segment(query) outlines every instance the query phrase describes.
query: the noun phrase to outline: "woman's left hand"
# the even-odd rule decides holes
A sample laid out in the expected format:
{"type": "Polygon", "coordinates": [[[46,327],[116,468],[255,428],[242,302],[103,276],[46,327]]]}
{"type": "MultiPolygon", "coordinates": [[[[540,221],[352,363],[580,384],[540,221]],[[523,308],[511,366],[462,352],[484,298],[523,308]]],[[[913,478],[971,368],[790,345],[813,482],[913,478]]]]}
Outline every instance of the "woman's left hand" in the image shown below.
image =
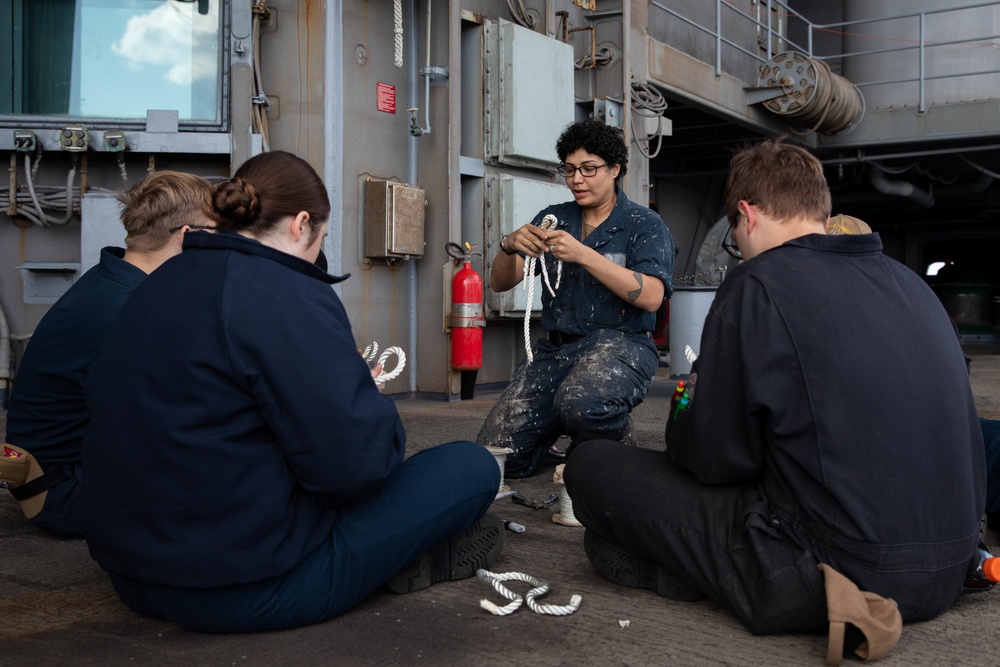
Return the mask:
{"type": "Polygon", "coordinates": [[[585,252],[590,250],[571,234],[562,230],[556,230],[545,233],[544,241],[547,246],[547,250],[558,260],[573,263],[579,263],[583,258],[585,252]]]}
{"type": "MultiPolygon", "coordinates": [[[[370,370],[371,375],[374,381],[381,373],[384,367],[381,364],[375,364],[370,370]]],[[[384,383],[375,382],[377,388],[379,392],[382,392],[384,388],[384,383]]]]}

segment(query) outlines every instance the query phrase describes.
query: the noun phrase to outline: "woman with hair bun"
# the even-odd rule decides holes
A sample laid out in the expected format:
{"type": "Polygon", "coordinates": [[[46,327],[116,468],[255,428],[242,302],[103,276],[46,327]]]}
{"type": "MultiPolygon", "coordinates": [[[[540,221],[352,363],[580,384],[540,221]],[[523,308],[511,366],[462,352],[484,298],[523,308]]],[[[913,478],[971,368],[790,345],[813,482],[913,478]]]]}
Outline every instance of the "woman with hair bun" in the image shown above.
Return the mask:
{"type": "Polygon", "coordinates": [[[323,182],[306,162],[290,153],[270,152],[250,159],[213,193],[220,233],[188,235],[184,252],[144,281],[128,301],[102,356],[93,366],[86,388],[91,421],[85,442],[87,537],[92,556],[107,571],[119,596],[133,611],[202,632],[238,632],[279,629],[323,621],[347,610],[386,583],[397,592],[416,590],[437,581],[466,577],[493,563],[502,544],[502,521],[485,513],[499,487],[500,471],[491,454],[472,442],[454,442],[426,449],[404,461],[405,434],[393,402],[381,395],[357,349],[346,312],[330,285],[348,278],[331,276],[315,266],[331,209],[323,182]]]}

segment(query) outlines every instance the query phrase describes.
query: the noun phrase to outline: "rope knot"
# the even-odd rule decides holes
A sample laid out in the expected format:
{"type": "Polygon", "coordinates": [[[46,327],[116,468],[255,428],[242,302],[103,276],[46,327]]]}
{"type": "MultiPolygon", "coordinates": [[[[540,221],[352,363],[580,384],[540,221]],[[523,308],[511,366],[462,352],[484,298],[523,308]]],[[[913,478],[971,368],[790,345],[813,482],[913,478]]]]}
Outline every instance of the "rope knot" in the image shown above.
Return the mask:
{"type": "MultiPolygon", "coordinates": [[[[557,260],[557,274],[556,283],[554,288],[550,281],[544,254],[541,258],[529,257],[525,258],[523,270],[524,274],[524,283],[528,293],[525,309],[524,330],[525,349],[529,365],[533,360],[533,355],[530,343],[530,320],[534,296],[534,278],[536,262],[540,261],[544,284],[552,297],[556,296],[555,290],[560,287],[563,268],[562,260],[557,260]]],[[[559,224],[555,215],[547,214],[538,225],[543,230],[555,229],[559,224]]]]}

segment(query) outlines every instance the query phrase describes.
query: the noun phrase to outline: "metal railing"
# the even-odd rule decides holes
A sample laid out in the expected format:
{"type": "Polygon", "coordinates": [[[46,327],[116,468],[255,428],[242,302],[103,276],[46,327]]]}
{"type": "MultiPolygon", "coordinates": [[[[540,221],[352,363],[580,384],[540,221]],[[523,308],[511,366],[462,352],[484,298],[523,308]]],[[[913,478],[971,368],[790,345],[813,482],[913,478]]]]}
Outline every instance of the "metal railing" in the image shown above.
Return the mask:
{"type": "MultiPolygon", "coordinates": [[[[953,7],[912,12],[882,17],[825,24],[812,23],[781,0],[744,0],[748,5],[736,4],[741,0],[714,0],[714,25],[706,26],[657,0],[652,0],[651,5],[688,26],[713,38],[715,43],[714,55],[716,76],[723,75],[723,53],[727,48],[760,64],[767,62],[776,52],[792,50],[800,52],[813,59],[839,62],[841,69],[849,59],[898,53],[914,52],[916,76],[852,82],[857,87],[868,87],[912,83],[918,86],[917,106],[920,113],[926,112],[926,86],[928,81],[995,74],[1000,73],[1000,67],[980,69],[965,69],[944,73],[928,74],[926,61],[928,50],[964,44],[987,43],[998,47],[1000,35],[992,34],[972,37],[964,35],[955,39],[927,41],[928,21],[947,20],[956,24],[956,13],[1000,7],[1000,0],[953,7]],[[841,49],[846,37],[885,39],[902,44],[886,48],[821,54],[814,51],[817,33],[839,34],[841,49]],[[739,21],[755,26],[758,32],[758,45],[763,54],[751,50],[723,34],[723,26],[728,15],[735,15],[739,21]],[[897,30],[891,37],[867,35],[855,31],[862,26],[868,26],[913,18],[914,26],[897,30]],[[805,44],[800,44],[790,38],[790,34],[804,35],[805,44]]],[[[697,6],[703,10],[708,3],[699,2],[697,6]]],[[[650,38],[657,39],[657,35],[650,34],[650,38]]]]}

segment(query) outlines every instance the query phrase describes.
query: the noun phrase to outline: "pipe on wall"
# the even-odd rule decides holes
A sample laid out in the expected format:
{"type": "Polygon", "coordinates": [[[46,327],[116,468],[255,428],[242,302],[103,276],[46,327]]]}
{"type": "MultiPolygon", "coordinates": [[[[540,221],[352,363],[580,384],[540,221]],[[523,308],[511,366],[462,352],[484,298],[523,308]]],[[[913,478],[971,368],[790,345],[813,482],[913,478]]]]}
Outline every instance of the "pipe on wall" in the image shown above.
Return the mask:
{"type": "Polygon", "coordinates": [[[880,168],[869,168],[869,179],[874,188],[884,194],[903,197],[925,208],[934,206],[935,200],[931,194],[918,188],[908,181],[892,180],[887,178],[880,168]]]}
{"type": "MultiPolygon", "coordinates": [[[[408,347],[410,354],[408,368],[409,390],[412,395],[417,392],[417,363],[419,356],[417,352],[417,267],[415,261],[409,259],[407,268],[408,288],[408,347]]],[[[417,60],[417,37],[418,33],[417,0],[409,0],[409,20],[410,28],[408,32],[411,37],[408,50],[409,65],[408,70],[408,89],[409,107],[417,107],[419,74],[417,60]]],[[[418,145],[417,137],[411,134],[409,141],[407,176],[407,183],[418,184],[418,145]]]]}
{"type": "MultiPolygon", "coordinates": [[[[326,25],[324,83],[324,154],[323,175],[331,205],[328,234],[324,242],[324,252],[328,261],[328,271],[334,275],[343,275],[343,195],[342,191],[343,171],[343,121],[344,115],[343,92],[343,0],[327,0],[325,21],[326,25]]],[[[342,283],[332,286],[337,295],[342,297],[342,283]]]]}

